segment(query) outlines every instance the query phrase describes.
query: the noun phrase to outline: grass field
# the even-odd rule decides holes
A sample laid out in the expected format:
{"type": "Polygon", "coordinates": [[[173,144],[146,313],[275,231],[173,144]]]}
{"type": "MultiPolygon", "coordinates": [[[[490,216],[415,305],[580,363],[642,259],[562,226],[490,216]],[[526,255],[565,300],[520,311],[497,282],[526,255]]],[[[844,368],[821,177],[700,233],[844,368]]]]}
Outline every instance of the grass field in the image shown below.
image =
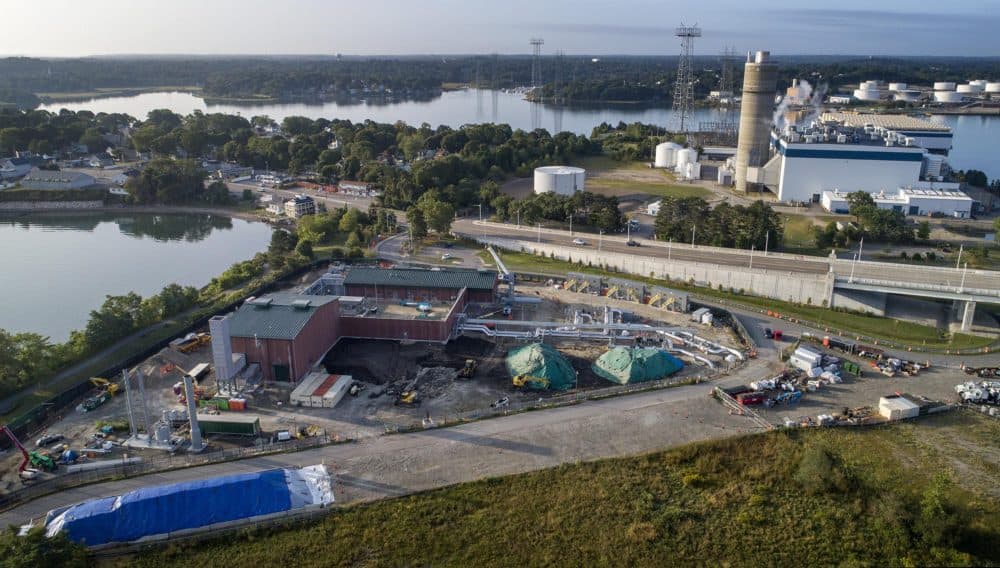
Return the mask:
{"type": "Polygon", "coordinates": [[[154,549],[118,562],[123,566],[464,566],[627,566],[730,565],[745,566],[976,565],[1000,562],[1000,507],[997,500],[1000,483],[1000,421],[964,412],[955,412],[883,428],[793,430],[694,444],[654,454],[571,465],[515,476],[485,480],[343,510],[320,521],[279,530],[250,530],[211,541],[154,549]]]}
{"type": "Polygon", "coordinates": [[[651,169],[643,162],[620,162],[602,155],[587,157],[574,161],[573,165],[587,169],[587,189],[601,194],[603,190],[618,195],[630,193],[641,193],[656,197],[709,197],[712,193],[704,188],[689,184],[677,183],[673,175],[663,169],[651,169]]]}
{"type": "Polygon", "coordinates": [[[843,218],[834,216],[817,216],[819,217],[800,215],[787,214],[782,215],[784,222],[784,241],[786,245],[796,248],[814,248],[814,227],[820,227],[824,226],[831,221],[843,220],[843,218]]]}
{"type": "MultiPolygon", "coordinates": [[[[799,305],[772,299],[738,294],[706,287],[698,287],[675,281],[668,282],[635,275],[625,275],[595,268],[576,265],[566,262],[522,253],[502,252],[502,258],[510,270],[533,271],[556,275],[564,274],[569,271],[583,272],[612,277],[622,277],[651,284],[689,290],[694,293],[740,304],[750,308],[761,308],[810,321],[840,331],[865,335],[915,346],[922,346],[933,349],[968,349],[984,347],[994,343],[993,339],[964,334],[952,334],[944,339],[937,328],[904,321],[871,315],[836,311],[817,306],[799,305]]],[[[492,262],[487,253],[480,253],[485,262],[492,262]]]]}

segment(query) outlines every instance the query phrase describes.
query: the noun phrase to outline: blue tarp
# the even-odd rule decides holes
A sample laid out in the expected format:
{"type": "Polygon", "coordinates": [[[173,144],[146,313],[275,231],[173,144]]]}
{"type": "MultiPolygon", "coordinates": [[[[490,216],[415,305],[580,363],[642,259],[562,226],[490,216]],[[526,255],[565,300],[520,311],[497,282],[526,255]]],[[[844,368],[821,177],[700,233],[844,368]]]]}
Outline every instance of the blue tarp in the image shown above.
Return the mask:
{"type": "Polygon", "coordinates": [[[261,472],[226,476],[202,480],[144,488],[120,496],[89,500],[60,511],[51,511],[45,525],[50,529],[63,529],[71,540],[93,546],[116,542],[127,542],[150,536],[289,510],[292,506],[292,497],[287,483],[285,470],[277,469],[261,472]]]}

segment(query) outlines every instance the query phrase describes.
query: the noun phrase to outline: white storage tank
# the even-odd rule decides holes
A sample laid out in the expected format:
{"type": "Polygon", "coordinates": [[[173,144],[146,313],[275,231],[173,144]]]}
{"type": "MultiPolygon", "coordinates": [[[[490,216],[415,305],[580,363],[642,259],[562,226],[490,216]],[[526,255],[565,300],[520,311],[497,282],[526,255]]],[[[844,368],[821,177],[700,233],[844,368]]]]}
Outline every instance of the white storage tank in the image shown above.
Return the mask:
{"type": "Polygon", "coordinates": [[[962,93],[951,91],[936,91],[934,94],[934,98],[935,102],[952,104],[955,103],[960,103],[964,101],[965,97],[962,93]]]}
{"type": "Polygon", "coordinates": [[[918,90],[913,90],[905,89],[896,92],[894,96],[895,100],[899,101],[912,102],[916,102],[920,101],[922,97],[922,93],[918,90]]]}
{"type": "Polygon", "coordinates": [[[672,142],[664,142],[656,146],[654,166],[657,168],[668,168],[674,166],[676,159],[676,152],[682,148],[680,145],[672,142]]]}
{"type": "Polygon", "coordinates": [[[697,162],[698,158],[698,154],[696,150],[692,148],[683,148],[685,149],[678,150],[676,154],[676,171],[683,174],[686,170],[687,164],[697,162]]]}
{"type": "Polygon", "coordinates": [[[969,94],[975,93],[977,92],[974,86],[966,84],[961,85],[957,85],[956,92],[960,93],[969,94]]]}
{"type": "Polygon", "coordinates": [[[697,162],[688,162],[685,167],[683,174],[686,179],[695,180],[700,179],[701,164],[697,162]]]}
{"type": "Polygon", "coordinates": [[[855,99],[862,101],[867,101],[872,102],[881,100],[881,91],[874,89],[864,89],[860,88],[854,90],[853,95],[855,99]]]}
{"type": "Polygon", "coordinates": [[[975,88],[980,92],[984,90],[988,83],[986,80],[979,79],[981,80],[969,80],[969,84],[975,88]]]}
{"type": "Polygon", "coordinates": [[[571,195],[578,191],[583,191],[585,187],[585,170],[577,167],[563,166],[545,166],[534,169],[534,190],[536,194],[552,192],[562,195],[571,195]]]}
{"type": "Polygon", "coordinates": [[[956,82],[935,82],[933,87],[935,91],[954,91],[956,88],[956,82]]]}
{"type": "Polygon", "coordinates": [[[907,90],[907,83],[897,82],[889,83],[889,91],[896,92],[907,90]]]}
{"type": "Polygon", "coordinates": [[[985,92],[990,93],[1000,93],[1000,82],[988,82],[985,87],[985,92]]]}

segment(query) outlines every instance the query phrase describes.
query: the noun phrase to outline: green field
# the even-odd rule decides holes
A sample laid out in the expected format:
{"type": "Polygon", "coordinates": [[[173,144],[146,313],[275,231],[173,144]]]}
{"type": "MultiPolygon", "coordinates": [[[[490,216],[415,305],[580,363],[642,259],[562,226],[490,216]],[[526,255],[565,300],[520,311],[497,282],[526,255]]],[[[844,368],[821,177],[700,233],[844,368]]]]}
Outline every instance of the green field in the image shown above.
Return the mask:
{"type": "MultiPolygon", "coordinates": [[[[503,252],[502,257],[510,270],[560,275],[574,271],[628,279],[651,284],[689,290],[693,293],[739,304],[745,307],[776,311],[782,314],[813,322],[833,330],[879,338],[912,346],[938,350],[982,348],[994,344],[993,339],[965,334],[952,334],[946,337],[936,328],[895,319],[864,314],[837,311],[817,306],[800,305],[767,298],[737,294],[712,288],[693,286],[685,283],[611,272],[597,268],[581,266],[562,261],[521,253],[503,252]]],[[[492,265],[492,260],[487,253],[480,253],[481,258],[492,265]]]]}
{"type": "Polygon", "coordinates": [[[979,565],[1000,563],[1000,507],[996,498],[1000,471],[1000,421],[966,412],[953,412],[890,427],[793,430],[701,443],[641,456],[567,465],[532,473],[480,481],[345,509],[321,520],[283,529],[248,530],[209,541],[156,548],[118,562],[123,566],[491,566],[683,566],[979,565]]]}
{"type": "Polygon", "coordinates": [[[586,183],[588,190],[600,194],[602,189],[613,191],[617,196],[627,191],[646,194],[656,197],[697,197],[708,198],[711,194],[710,190],[691,184],[677,183],[675,177],[665,170],[652,170],[643,162],[620,162],[604,155],[587,157],[574,161],[573,165],[587,169],[588,174],[586,183]]]}

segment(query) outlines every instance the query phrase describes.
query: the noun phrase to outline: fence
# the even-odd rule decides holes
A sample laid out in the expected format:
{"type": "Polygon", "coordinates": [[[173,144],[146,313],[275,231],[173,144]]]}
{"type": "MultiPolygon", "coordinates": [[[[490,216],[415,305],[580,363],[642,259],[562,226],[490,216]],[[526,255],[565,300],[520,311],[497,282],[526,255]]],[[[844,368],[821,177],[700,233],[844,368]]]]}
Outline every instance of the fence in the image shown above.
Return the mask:
{"type": "Polygon", "coordinates": [[[0,494],[0,511],[5,511],[23,502],[28,501],[65,489],[115,479],[134,477],[156,472],[237,460],[272,454],[298,451],[327,445],[337,441],[324,433],[317,436],[300,440],[295,439],[284,442],[274,442],[252,447],[240,448],[197,454],[171,454],[162,458],[146,459],[139,462],[125,463],[96,470],[91,470],[62,474],[50,479],[36,482],[21,489],[5,494],[0,494]]]}

